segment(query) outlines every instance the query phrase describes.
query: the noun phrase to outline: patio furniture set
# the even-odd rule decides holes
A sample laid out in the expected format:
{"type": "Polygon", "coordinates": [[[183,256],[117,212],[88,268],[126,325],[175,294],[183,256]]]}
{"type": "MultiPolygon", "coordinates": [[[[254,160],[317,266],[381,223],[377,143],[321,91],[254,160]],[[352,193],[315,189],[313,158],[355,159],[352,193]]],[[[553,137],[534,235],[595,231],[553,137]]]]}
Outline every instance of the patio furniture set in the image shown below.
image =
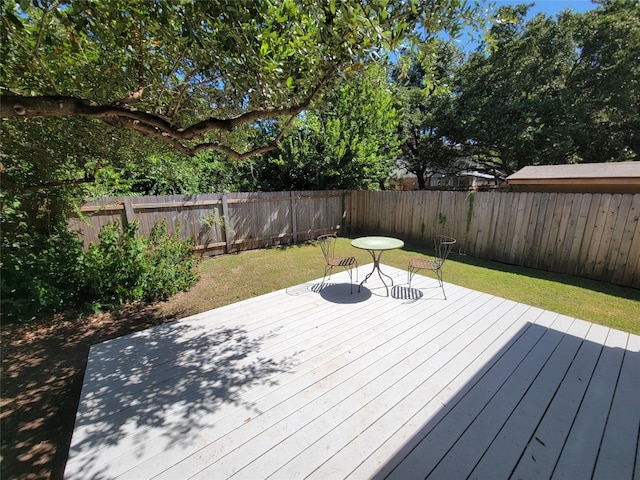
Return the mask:
{"type": "MultiPolygon", "coordinates": [[[[405,243],[401,240],[393,237],[377,236],[366,236],[357,238],[351,241],[351,245],[355,248],[365,250],[371,255],[374,266],[357,288],[359,293],[363,285],[376,271],[385,288],[387,297],[389,294],[389,286],[383,277],[388,278],[393,287],[393,278],[381,271],[380,260],[384,251],[402,248],[405,243]]],[[[410,259],[407,269],[408,287],[411,288],[411,282],[416,272],[423,270],[435,272],[440,286],[446,299],[442,274],[442,267],[456,242],[454,238],[444,235],[436,235],[434,239],[435,254],[433,258],[415,257],[410,259]]],[[[335,251],[337,233],[318,236],[317,240],[322,249],[326,263],[323,280],[330,278],[331,272],[334,267],[342,267],[348,272],[350,280],[350,289],[353,294],[353,270],[358,268],[356,257],[352,256],[336,256],[335,251]]]]}

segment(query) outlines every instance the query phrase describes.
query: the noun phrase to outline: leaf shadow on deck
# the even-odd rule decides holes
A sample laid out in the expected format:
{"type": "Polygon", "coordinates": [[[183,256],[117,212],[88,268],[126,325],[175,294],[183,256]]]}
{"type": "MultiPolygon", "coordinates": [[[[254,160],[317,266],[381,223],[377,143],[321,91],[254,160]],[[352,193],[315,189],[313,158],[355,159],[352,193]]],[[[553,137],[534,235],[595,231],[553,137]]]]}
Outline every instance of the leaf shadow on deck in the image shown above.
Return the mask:
{"type": "MultiPolygon", "coordinates": [[[[434,391],[425,399],[422,416],[429,419],[421,425],[417,415],[398,427],[397,435],[403,426],[408,439],[378,470],[372,479],[509,478],[598,478],[634,479],[640,468],[637,456],[640,451],[640,414],[637,408],[637,396],[640,392],[640,382],[637,372],[640,365],[640,352],[611,346],[535,324],[527,324],[468,381],[459,387],[459,391],[451,398],[434,391]],[[414,434],[405,429],[415,423],[414,434]]],[[[443,392],[453,385],[447,384],[443,392]]]]}
{"type": "MultiPolygon", "coordinates": [[[[132,335],[118,338],[92,347],[72,442],[72,451],[77,452],[67,462],[73,462],[72,475],[80,475],[97,461],[103,447],[125,444],[144,453],[145,441],[157,437],[162,448],[172,444],[186,441],[201,428],[223,407],[242,407],[252,409],[253,405],[243,399],[243,392],[259,384],[273,385],[272,376],[288,371],[297,363],[294,354],[276,360],[273,356],[266,357],[259,354],[263,342],[277,333],[272,331],[259,336],[252,336],[243,328],[212,328],[205,322],[171,323],[132,335]]],[[[95,479],[102,475],[93,468],[95,479]]]]}

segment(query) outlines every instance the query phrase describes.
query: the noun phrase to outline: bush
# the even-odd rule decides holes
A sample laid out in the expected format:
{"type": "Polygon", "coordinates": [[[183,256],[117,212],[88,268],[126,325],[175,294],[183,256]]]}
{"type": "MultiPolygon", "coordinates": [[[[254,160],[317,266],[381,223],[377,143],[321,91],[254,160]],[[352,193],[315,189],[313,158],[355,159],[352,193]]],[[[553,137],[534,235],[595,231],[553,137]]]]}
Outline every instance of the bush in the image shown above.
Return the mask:
{"type": "Polygon", "coordinates": [[[194,253],[192,240],[181,241],[178,233],[167,235],[166,221],[160,221],[154,227],[149,239],[138,235],[138,224],[134,223],[123,228],[118,223],[105,225],[101,230],[99,245],[92,244],[85,253],[76,234],[66,230],[66,225],[58,225],[50,235],[37,234],[22,221],[19,205],[5,202],[2,217],[3,222],[1,253],[1,308],[3,321],[25,322],[41,314],[90,305],[94,310],[113,309],[127,302],[163,300],[194,285],[199,280],[196,273],[197,259],[194,253]]]}
{"type": "Polygon", "coordinates": [[[117,222],[103,226],[99,234],[99,243],[90,245],[85,257],[86,301],[101,306],[116,307],[124,303],[143,299],[143,284],[145,273],[145,253],[147,249],[146,239],[137,236],[138,224],[133,223],[123,228],[117,222]]]}
{"type": "Polygon", "coordinates": [[[91,245],[85,257],[87,296],[95,307],[105,307],[113,308],[127,302],[143,300],[150,301],[165,299],[194,285],[198,279],[195,270],[197,259],[193,252],[193,244],[192,240],[180,241],[178,231],[169,237],[167,233],[166,220],[161,220],[154,227],[149,239],[137,235],[138,227],[137,221],[121,229],[119,222],[102,227],[99,237],[101,242],[97,245],[91,245]]]}
{"type": "Polygon", "coordinates": [[[144,285],[144,298],[148,300],[163,300],[181,291],[185,291],[197,283],[198,279],[195,269],[198,261],[193,252],[194,245],[191,238],[181,242],[177,233],[171,236],[167,234],[166,220],[162,219],[154,226],[150,236],[146,255],[147,273],[144,285]]]}
{"type": "Polygon", "coordinates": [[[44,312],[56,312],[80,303],[83,280],[82,275],[82,247],[76,235],[59,228],[53,235],[47,236],[25,233],[15,236],[10,242],[2,242],[2,275],[1,288],[2,300],[1,304],[3,321],[24,321],[44,312]]]}
{"type": "Polygon", "coordinates": [[[83,284],[83,255],[82,246],[76,235],[66,230],[66,225],[61,224],[53,225],[49,234],[45,235],[28,226],[26,215],[19,200],[8,196],[3,196],[3,207],[0,217],[2,234],[0,247],[2,272],[0,285],[2,320],[11,322],[28,320],[43,312],[59,311],[79,303],[83,284]]]}

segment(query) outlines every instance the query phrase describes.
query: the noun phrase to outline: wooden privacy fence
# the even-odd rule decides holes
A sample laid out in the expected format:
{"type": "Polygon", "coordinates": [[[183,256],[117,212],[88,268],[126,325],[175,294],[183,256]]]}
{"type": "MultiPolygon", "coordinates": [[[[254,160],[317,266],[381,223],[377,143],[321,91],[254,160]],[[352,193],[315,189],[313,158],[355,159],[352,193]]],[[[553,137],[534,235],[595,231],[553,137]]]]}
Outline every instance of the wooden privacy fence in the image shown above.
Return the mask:
{"type": "Polygon", "coordinates": [[[341,225],[349,234],[380,234],[394,236],[418,246],[431,247],[434,234],[443,233],[457,238],[458,253],[544,270],[580,276],[640,289],[640,194],[600,194],[508,192],[396,191],[379,192],[365,191],[300,191],[287,192],[210,194],[140,197],[110,197],[87,203],[80,209],[85,218],[71,218],[69,228],[79,231],[86,247],[97,240],[100,227],[119,219],[123,224],[138,220],[140,234],[148,235],[156,221],[166,218],[169,232],[180,231],[182,238],[193,237],[198,250],[207,254],[218,254],[276,245],[302,242],[332,231],[341,225]]]}
{"type": "Polygon", "coordinates": [[[107,197],[84,204],[80,209],[83,218],[70,218],[70,230],[78,231],[86,248],[91,243],[98,243],[99,230],[106,224],[117,221],[125,225],[138,220],[140,234],[147,237],[158,220],[166,219],[169,233],[179,231],[182,238],[193,237],[197,249],[208,254],[219,254],[283,244],[297,243],[334,230],[344,222],[345,205],[351,193],[343,191],[299,191],[294,192],[240,193],[129,197],[107,197]]]}
{"type": "Polygon", "coordinates": [[[640,289],[640,194],[599,194],[512,192],[457,192],[429,191],[407,192],[378,192],[358,191],[351,193],[349,217],[351,232],[361,234],[378,233],[398,237],[416,245],[431,246],[434,234],[444,233],[458,239],[457,249],[461,253],[506,263],[579,276],[640,289]]]}

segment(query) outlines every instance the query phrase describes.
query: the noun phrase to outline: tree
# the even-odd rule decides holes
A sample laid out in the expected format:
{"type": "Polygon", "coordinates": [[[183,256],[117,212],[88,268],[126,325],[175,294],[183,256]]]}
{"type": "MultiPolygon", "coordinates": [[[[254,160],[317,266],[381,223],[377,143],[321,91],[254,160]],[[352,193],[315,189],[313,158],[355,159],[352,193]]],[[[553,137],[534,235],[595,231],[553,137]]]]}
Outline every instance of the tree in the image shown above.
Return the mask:
{"type": "Polygon", "coordinates": [[[336,86],[322,93],[317,104],[295,123],[291,132],[283,138],[277,150],[255,162],[258,190],[319,189],[378,189],[388,177],[398,152],[399,141],[397,137],[398,114],[384,66],[373,64],[366,68],[357,71],[347,79],[338,81],[336,86]]]}
{"type": "Polygon", "coordinates": [[[640,3],[633,0],[602,1],[601,7],[572,19],[575,23],[575,37],[579,55],[572,69],[567,87],[571,92],[577,125],[574,132],[578,155],[585,161],[599,162],[613,160],[624,160],[640,156],[640,64],[640,3]]]}
{"type": "Polygon", "coordinates": [[[439,41],[434,53],[436,60],[432,65],[433,71],[429,74],[418,57],[412,54],[406,55],[392,73],[399,99],[402,105],[402,117],[398,134],[402,142],[402,152],[397,165],[416,175],[418,188],[422,190],[426,188],[428,178],[435,173],[450,172],[456,170],[456,162],[462,154],[461,149],[447,137],[445,128],[447,120],[447,101],[454,78],[455,69],[463,59],[462,52],[452,43],[439,41]],[[408,65],[406,72],[403,64],[408,65]]]}
{"type": "Polygon", "coordinates": [[[488,56],[481,51],[473,53],[459,72],[455,95],[452,99],[452,114],[455,121],[451,122],[451,133],[460,142],[466,145],[468,150],[481,158],[487,169],[495,168],[507,175],[527,165],[546,163],[566,163],[575,149],[569,131],[568,111],[572,110],[566,94],[566,82],[575,54],[575,47],[563,21],[557,22],[541,14],[525,24],[524,19],[527,7],[509,8],[500,11],[506,18],[515,18],[515,23],[499,23],[491,30],[495,41],[495,48],[488,56]]]}
{"type": "Polygon", "coordinates": [[[476,11],[458,0],[344,1],[311,2],[304,0],[280,0],[185,2],[136,0],[110,1],[6,2],[2,18],[2,95],[0,113],[3,119],[43,117],[87,117],[162,140],[188,156],[211,148],[238,159],[273,150],[287,125],[313,101],[334,76],[369,60],[371,55],[394,48],[413,37],[431,37],[444,28],[454,32],[474,17],[476,11]],[[275,137],[266,144],[257,146],[228,142],[228,132],[249,127],[259,119],[273,121],[275,137]]]}
{"type": "Polygon", "coordinates": [[[498,19],[491,31],[493,42],[488,54],[481,50],[471,55],[458,74],[455,95],[451,97],[450,135],[480,159],[488,169],[496,169],[507,175],[527,165],[624,160],[637,156],[640,124],[637,106],[639,102],[640,69],[636,54],[640,49],[640,6],[636,1],[612,0],[585,14],[563,13],[555,19],[539,15],[525,24],[526,6],[501,8],[498,19]]]}

